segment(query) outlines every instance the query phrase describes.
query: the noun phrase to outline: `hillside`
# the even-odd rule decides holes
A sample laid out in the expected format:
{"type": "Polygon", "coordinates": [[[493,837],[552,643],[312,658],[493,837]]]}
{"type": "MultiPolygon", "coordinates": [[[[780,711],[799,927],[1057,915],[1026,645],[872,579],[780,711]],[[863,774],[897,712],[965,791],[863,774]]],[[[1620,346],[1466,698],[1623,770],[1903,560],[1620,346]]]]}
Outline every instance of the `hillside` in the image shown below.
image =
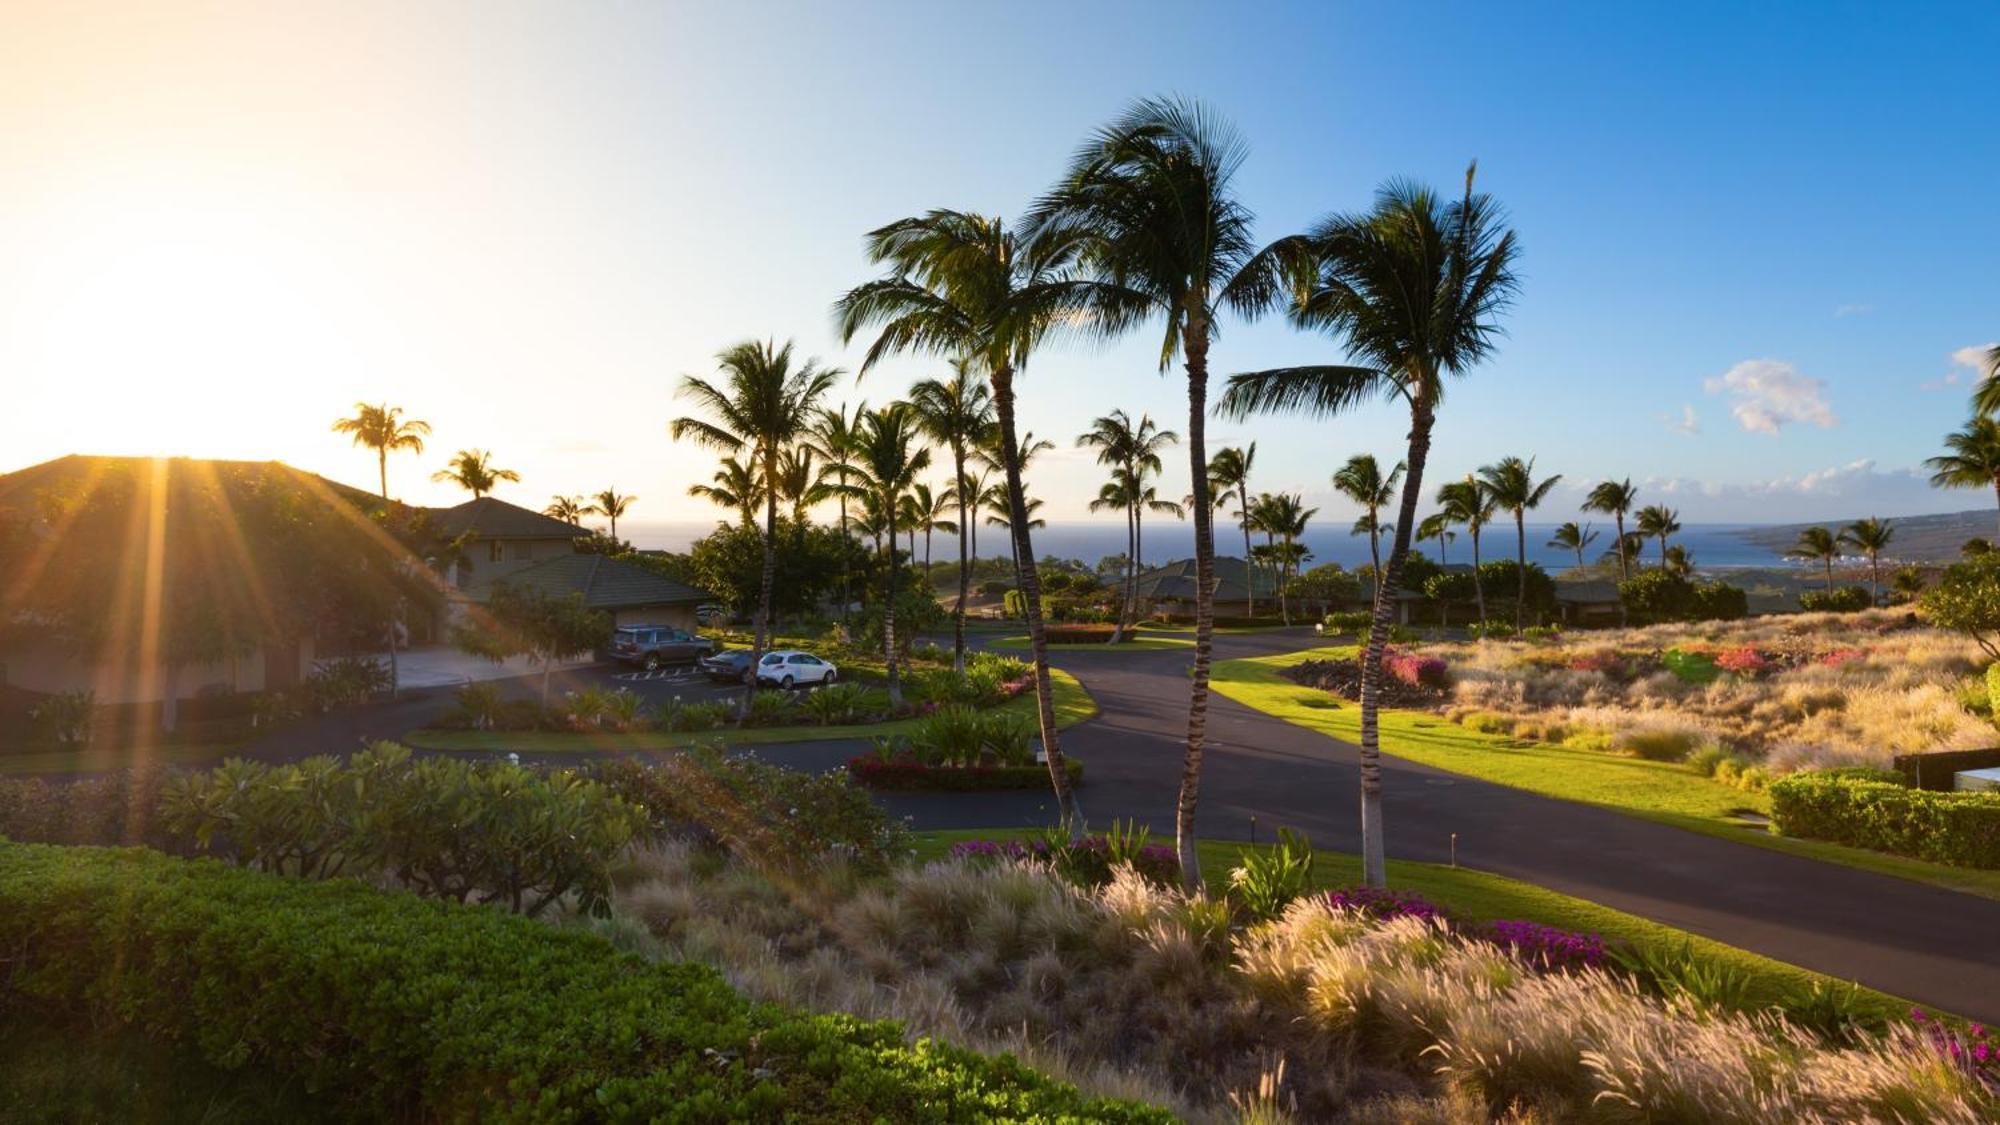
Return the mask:
{"type": "MultiPolygon", "coordinates": [[[[1900,561],[1944,562],[1958,559],[1963,542],[1973,537],[2000,538],[2000,528],[1993,508],[1982,508],[1963,512],[1894,517],[1895,536],[1889,555],[1900,561]]],[[[1743,529],[1730,533],[1748,542],[1779,552],[1789,549],[1802,529],[1815,526],[1840,527],[1850,520],[1774,525],[1743,529]]]]}

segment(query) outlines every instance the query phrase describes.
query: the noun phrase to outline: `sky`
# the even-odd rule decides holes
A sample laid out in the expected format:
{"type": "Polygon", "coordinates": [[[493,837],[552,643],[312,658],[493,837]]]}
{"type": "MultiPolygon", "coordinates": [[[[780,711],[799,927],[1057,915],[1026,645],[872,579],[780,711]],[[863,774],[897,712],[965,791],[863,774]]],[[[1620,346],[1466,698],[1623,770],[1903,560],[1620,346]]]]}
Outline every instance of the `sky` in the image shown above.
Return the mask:
{"type": "MultiPolygon", "coordinates": [[[[497,495],[529,506],[610,486],[639,495],[630,524],[713,518],[685,489],[713,472],[713,454],[667,438],[682,374],[711,375],[716,351],[745,338],[776,338],[851,371],[864,347],[840,342],[829,309],[842,291],[876,275],[861,251],[867,229],[938,206],[1016,215],[1058,175],[1077,143],[1139,96],[1199,98],[1236,124],[1251,148],[1238,187],[1266,239],[1366,205],[1382,180],[1403,175],[1451,188],[1472,159],[1521,237],[1521,292],[1496,355],[1450,388],[1427,476],[1435,483],[1513,453],[1565,479],[1539,516],[1566,519],[1589,482],[1627,476],[1690,522],[1772,522],[1979,508],[1990,496],[1931,491],[1920,463],[1965,416],[1973,349],[2000,338],[2000,89],[1991,79],[2000,8],[1990,4],[1487,5],[1188,5],[1164,3],[344,3],[94,5],[8,0],[0,25],[0,472],[72,452],[276,459],[373,488],[374,458],[328,428],[358,400],[398,404],[436,428],[425,453],[391,460],[391,491],[425,504],[458,498],[428,477],[457,448],[485,448],[523,478],[497,495]]],[[[1058,441],[1029,479],[1053,520],[1081,519],[1103,473],[1072,442],[1094,416],[1121,407],[1186,430],[1184,382],[1158,370],[1158,327],[1106,345],[1062,344],[1035,357],[1021,378],[1023,427],[1058,441]]],[[[1210,446],[1257,442],[1254,489],[1302,492],[1327,520],[1352,517],[1327,477],[1352,452],[1397,457],[1406,428],[1386,403],[1335,419],[1211,424],[1210,446]]],[[[1226,323],[1210,357],[1215,374],[1341,358],[1338,343],[1272,319],[1226,323]]],[[[942,364],[896,359],[843,386],[841,398],[885,402],[942,364]]],[[[1186,458],[1169,457],[1163,494],[1185,492],[1186,458]]]]}

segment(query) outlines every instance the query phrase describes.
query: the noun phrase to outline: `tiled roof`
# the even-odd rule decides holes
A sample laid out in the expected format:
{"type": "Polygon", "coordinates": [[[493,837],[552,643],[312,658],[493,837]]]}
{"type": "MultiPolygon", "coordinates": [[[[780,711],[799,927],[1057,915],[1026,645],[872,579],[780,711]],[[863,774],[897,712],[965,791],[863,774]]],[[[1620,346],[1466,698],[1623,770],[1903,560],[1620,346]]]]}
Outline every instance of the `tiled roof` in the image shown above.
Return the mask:
{"type": "MultiPolygon", "coordinates": [[[[1173,561],[1141,571],[1137,581],[1138,595],[1142,600],[1193,600],[1197,587],[1195,578],[1196,566],[1193,558],[1173,561]]],[[[1231,556],[1217,556],[1214,560],[1214,569],[1217,580],[1216,597],[1218,601],[1241,601],[1245,598],[1244,583],[1246,567],[1242,559],[1231,556]]],[[[1260,568],[1252,576],[1256,597],[1269,597],[1271,586],[1269,576],[1260,568]]]]}
{"type": "Polygon", "coordinates": [[[476,599],[484,600],[496,585],[504,583],[518,589],[528,589],[555,596],[583,593],[586,605],[593,609],[614,610],[652,606],[701,603],[715,600],[712,595],[673,580],[631,561],[592,554],[575,554],[549,560],[487,580],[474,582],[468,593],[476,599]]]}
{"type": "Polygon", "coordinates": [[[433,521],[439,532],[450,539],[472,532],[482,539],[576,539],[589,535],[585,529],[486,495],[447,509],[433,509],[433,521]]]}

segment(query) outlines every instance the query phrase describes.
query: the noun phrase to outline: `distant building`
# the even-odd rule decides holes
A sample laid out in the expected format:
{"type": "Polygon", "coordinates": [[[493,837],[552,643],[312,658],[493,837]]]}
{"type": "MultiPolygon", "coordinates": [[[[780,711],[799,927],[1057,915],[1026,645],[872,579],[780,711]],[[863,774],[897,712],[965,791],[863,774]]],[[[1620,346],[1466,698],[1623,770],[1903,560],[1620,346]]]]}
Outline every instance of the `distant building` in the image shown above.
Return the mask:
{"type": "Polygon", "coordinates": [[[465,594],[474,601],[485,601],[499,584],[560,596],[581,594],[587,607],[610,614],[616,625],[673,625],[692,631],[697,627],[696,607],[714,600],[711,595],[673,580],[637,562],[598,555],[573,553],[494,576],[483,576],[467,587],[465,594]]]}

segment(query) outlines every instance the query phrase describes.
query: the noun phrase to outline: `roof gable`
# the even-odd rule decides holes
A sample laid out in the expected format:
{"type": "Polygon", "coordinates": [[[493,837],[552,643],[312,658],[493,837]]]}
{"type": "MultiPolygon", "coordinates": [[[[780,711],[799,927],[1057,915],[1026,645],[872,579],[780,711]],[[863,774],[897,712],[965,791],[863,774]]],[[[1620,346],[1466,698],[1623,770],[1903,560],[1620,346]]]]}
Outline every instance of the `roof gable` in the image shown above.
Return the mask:
{"type": "Polygon", "coordinates": [[[587,537],[589,533],[585,529],[486,495],[449,508],[432,510],[434,526],[448,539],[471,533],[483,539],[556,539],[571,540],[587,537]]]}
{"type": "Polygon", "coordinates": [[[661,575],[644,566],[628,560],[593,554],[577,554],[549,560],[483,581],[476,579],[468,594],[483,601],[495,587],[502,584],[558,597],[581,593],[587,606],[594,609],[613,610],[663,605],[696,604],[715,600],[710,594],[661,575]]]}

